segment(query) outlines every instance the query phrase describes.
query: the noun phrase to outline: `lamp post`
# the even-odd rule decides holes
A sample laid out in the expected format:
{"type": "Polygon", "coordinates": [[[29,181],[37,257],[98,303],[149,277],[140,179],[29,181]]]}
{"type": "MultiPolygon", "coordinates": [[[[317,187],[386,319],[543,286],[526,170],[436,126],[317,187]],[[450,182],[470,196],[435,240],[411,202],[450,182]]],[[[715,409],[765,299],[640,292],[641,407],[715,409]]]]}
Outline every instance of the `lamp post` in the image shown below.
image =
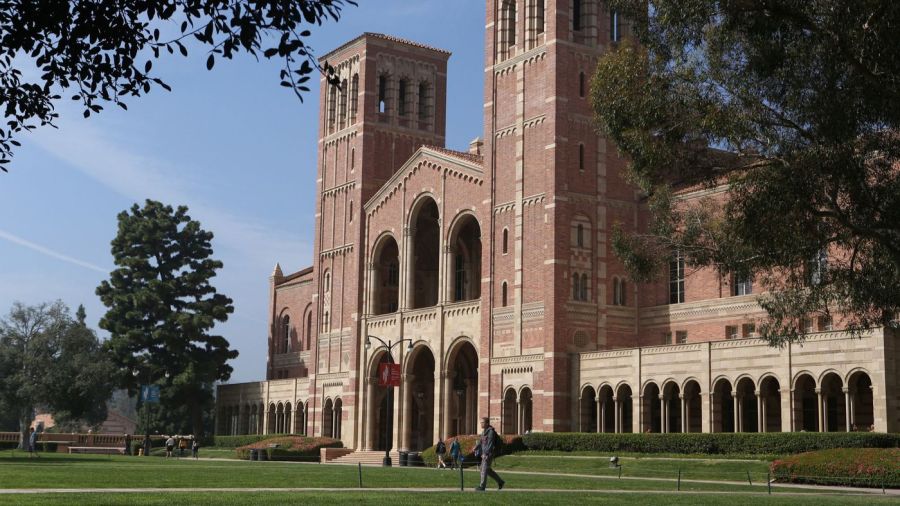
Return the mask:
{"type": "MultiPolygon", "coordinates": [[[[386,430],[385,449],[385,455],[383,459],[383,466],[388,467],[392,466],[390,455],[389,453],[392,445],[391,433],[393,424],[393,386],[389,384],[387,387],[388,391],[387,396],[388,403],[386,430]]],[[[408,353],[412,350],[413,344],[413,340],[406,338],[394,342],[390,340],[385,341],[375,336],[367,335],[365,342],[366,351],[370,349],[372,344],[371,339],[377,340],[387,351],[389,363],[393,363],[393,358],[391,352],[394,346],[399,345],[407,340],[408,344],[406,351],[408,353]]]]}
{"type": "MultiPolygon", "coordinates": [[[[147,397],[149,397],[149,390],[146,396],[142,395],[145,406],[145,432],[146,432],[143,444],[144,446],[144,456],[149,456],[151,447],[150,436],[150,410],[149,405],[152,403],[148,401],[147,397]]],[[[152,383],[151,369],[146,370],[145,378],[146,382],[142,386],[146,385],[149,388],[152,383]]],[[[141,368],[136,368],[132,371],[132,375],[137,379],[141,374],[141,368]]],[[[167,380],[170,376],[169,372],[165,370],[164,375],[167,380]]]]}

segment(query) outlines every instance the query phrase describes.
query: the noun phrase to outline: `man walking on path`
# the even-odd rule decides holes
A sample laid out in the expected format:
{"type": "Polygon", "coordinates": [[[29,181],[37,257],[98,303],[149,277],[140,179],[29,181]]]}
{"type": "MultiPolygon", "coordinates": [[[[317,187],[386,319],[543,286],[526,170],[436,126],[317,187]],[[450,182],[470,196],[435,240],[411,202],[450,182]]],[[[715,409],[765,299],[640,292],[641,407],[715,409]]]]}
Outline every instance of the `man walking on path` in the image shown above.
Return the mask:
{"type": "Polygon", "coordinates": [[[505,483],[495,471],[491,467],[492,462],[497,448],[497,443],[498,436],[494,428],[490,425],[488,416],[481,419],[482,432],[478,446],[476,449],[476,456],[480,454],[481,462],[481,474],[480,485],[476,487],[476,491],[485,491],[487,483],[487,477],[489,476],[498,483],[498,490],[503,488],[505,483]]]}
{"type": "Polygon", "coordinates": [[[33,427],[29,427],[29,434],[27,444],[28,449],[30,458],[36,457],[36,451],[37,433],[33,427]]]}

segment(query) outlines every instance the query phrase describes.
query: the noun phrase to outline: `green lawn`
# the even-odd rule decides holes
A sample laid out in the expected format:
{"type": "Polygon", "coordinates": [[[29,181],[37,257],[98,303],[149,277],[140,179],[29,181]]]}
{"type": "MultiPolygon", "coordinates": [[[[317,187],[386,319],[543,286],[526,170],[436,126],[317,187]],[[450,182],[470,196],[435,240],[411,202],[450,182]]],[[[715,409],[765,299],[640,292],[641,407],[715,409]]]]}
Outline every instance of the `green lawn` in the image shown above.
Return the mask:
{"type": "Polygon", "coordinates": [[[112,494],[45,494],[6,496],[0,494],[0,504],[43,505],[51,506],[77,504],[106,505],[124,505],[220,504],[227,505],[342,504],[366,505],[377,504],[408,505],[435,504],[501,504],[532,505],[561,504],[601,504],[631,506],[638,504],[702,505],[718,505],[727,503],[773,505],[845,506],[894,504],[897,500],[875,496],[769,496],[754,494],[725,495],[719,494],[706,495],[669,493],[663,494],[635,493],[631,494],[575,493],[518,493],[511,491],[478,493],[442,492],[366,492],[247,492],[222,494],[204,493],[112,494]]]}
{"type": "MultiPolygon", "coordinates": [[[[746,461],[719,459],[702,459],[696,458],[686,459],[656,458],[652,456],[636,457],[619,457],[622,477],[647,477],[676,479],[680,469],[682,480],[691,480],[746,481],[748,471],[753,482],[765,482],[770,463],[764,460],[746,461]]],[[[526,454],[515,454],[498,458],[496,462],[497,469],[521,470],[608,476],[619,476],[619,469],[609,468],[608,457],[597,458],[526,454]]]]}

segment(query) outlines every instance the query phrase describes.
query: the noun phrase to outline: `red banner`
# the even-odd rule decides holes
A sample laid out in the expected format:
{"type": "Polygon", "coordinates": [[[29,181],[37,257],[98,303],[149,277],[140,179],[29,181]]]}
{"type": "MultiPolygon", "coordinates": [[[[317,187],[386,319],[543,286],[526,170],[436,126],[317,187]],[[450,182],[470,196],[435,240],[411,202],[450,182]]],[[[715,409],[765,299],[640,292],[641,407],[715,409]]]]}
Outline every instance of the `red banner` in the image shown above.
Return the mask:
{"type": "Polygon", "coordinates": [[[401,383],[401,369],[399,364],[387,363],[380,363],[378,371],[378,385],[381,387],[399,387],[401,383]]]}

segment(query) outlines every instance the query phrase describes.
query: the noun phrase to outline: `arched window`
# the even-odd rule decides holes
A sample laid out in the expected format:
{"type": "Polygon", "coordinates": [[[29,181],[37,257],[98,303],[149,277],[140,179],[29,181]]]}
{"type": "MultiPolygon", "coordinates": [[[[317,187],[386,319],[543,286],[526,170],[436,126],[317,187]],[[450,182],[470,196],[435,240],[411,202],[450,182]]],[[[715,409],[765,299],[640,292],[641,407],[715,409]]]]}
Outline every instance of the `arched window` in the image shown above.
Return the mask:
{"type": "Polygon", "coordinates": [[[507,255],[508,251],[508,240],[509,232],[507,228],[503,228],[502,239],[502,253],[507,255]]]}
{"type": "Polygon", "coordinates": [[[356,120],[358,105],[359,76],[355,73],[352,77],[351,81],[350,90],[350,124],[354,124],[356,120]]]}
{"type": "Polygon", "coordinates": [[[349,86],[347,79],[345,79],[341,82],[338,117],[339,129],[343,129],[347,123],[348,96],[349,86]]]}
{"type": "Polygon", "coordinates": [[[613,280],[613,305],[622,306],[626,305],[626,285],[625,280],[620,278],[614,277],[613,280]]]}
{"type": "Polygon", "coordinates": [[[576,230],[576,245],[580,248],[584,248],[584,229],[583,224],[579,223],[576,230]]]}
{"type": "Polygon", "coordinates": [[[579,143],[578,150],[579,171],[584,171],[585,169],[585,154],[584,145],[579,143]]]}
{"type": "Polygon", "coordinates": [[[336,112],[336,105],[338,90],[336,86],[330,84],[326,84],[328,97],[328,116],[327,125],[329,131],[333,131],[335,126],[336,112]]]}
{"type": "Polygon", "coordinates": [[[353,222],[353,218],[354,210],[353,201],[349,201],[348,221],[352,223],[353,222]]]}
{"type": "Polygon", "coordinates": [[[504,281],[501,286],[501,305],[502,307],[506,307],[508,303],[508,287],[507,282],[504,281]]]}
{"type": "Polygon", "coordinates": [[[286,353],[290,351],[290,319],[288,315],[284,315],[281,322],[281,350],[280,348],[281,353],[286,353]]]}
{"type": "Polygon", "coordinates": [[[585,74],[583,71],[579,73],[579,95],[582,99],[585,95],[585,74]]]}
{"type": "Polygon", "coordinates": [[[621,39],[621,31],[620,18],[618,12],[615,10],[611,10],[609,15],[610,23],[610,41],[615,42],[619,42],[621,39]]]}
{"type": "Polygon", "coordinates": [[[580,300],[580,293],[581,295],[580,284],[581,278],[579,274],[575,273],[572,277],[573,281],[573,286],[572,299],[578,301],[576,300],[580,300]]]}
{"type": "Polygon", "coordinates": [[[331,285],[331,277],[330,272],[326,271],[324,277],[323,288],[326,293],[330,291],[331,285]]]}
{"type": "Polygon", "coordinates": [[[538,36],[544,33],[545,11],[545,0],[528,0],[527,9],[527,24],[526,22],[527,31],[526,38],[527,48],[530,49],[537,46],[539,42],[538,36]]]}
{"type": "Polygon", "coordinates": [[[350,168],[351,172],[354,171],[355,167],[355,148],[351,148],[350,159],[350,168]]]}
{"type": "Polygon", "coordinates": [[[504,0],[501,7],[500,42],[501,57],[508,57],[512,55],[511,49],[516,46],[516,0],[504,0]]]}
{"type": "Polygon", "coordinates": [[[466,264],[464,255],[458,252],[455,256],[455,267],[454,300],[457,301],[465,300],[466,286],[467,279],[466,278],[466,264]]]}
{"type": "Polygon", "coordinates": [[[313,336],[312,335],[312,313],[311,311],[307,314],[306,325],[306,344],[305,348],[310,350],[313,336]]]}
{"type": "Polygon", "coordinates": [[[418,110],[419,128],[425,130],[430,129],[431,111],[431,104],[430,87],[427,81],[423,81],[419,83],[418,92],[418,110]]]}
{"type": "Polygon", "coordinates": [[[405,79],[400,79],[398,85],[398,112],[399,116],[403,117],[407,115],[408,110],[408,106],[407,102],[409,94],[408,91],[408,81],[405,79]]]}
{"type": "Polygon", "coordinates": [[[669,300],[670,304],[685,303],[685,263],[684,258],[680,253],[676,251],[669,263],[670,270],[669,293],[669,300]]]}
{"type": "Polygon", "coordinates": [[[388,77],[383,74],[378,77],[378,113],[387,113],[387,95],[388,77]]]}
{"type": "Polygon", "coordinates": [[[584,8],[582,0],[573,0],[572,20],[573,26],[573,31],[580,31],[582,28],[582,19],[584,8]]]}
{"type": "Polygon", "coordinates": [[[328,311],[326,311],[323,315],[323,322],[322,329],[323,333],[326,333],[330,331],[330,316],[328,311]]]}
{"type": "Polygon", "coordinates": [[[582,273],[581,277],[580,290],[581,290],[580,295],[580,301],[589,301],[588,292],[588,287],[589,287],[587,275],[582,273]]]}

